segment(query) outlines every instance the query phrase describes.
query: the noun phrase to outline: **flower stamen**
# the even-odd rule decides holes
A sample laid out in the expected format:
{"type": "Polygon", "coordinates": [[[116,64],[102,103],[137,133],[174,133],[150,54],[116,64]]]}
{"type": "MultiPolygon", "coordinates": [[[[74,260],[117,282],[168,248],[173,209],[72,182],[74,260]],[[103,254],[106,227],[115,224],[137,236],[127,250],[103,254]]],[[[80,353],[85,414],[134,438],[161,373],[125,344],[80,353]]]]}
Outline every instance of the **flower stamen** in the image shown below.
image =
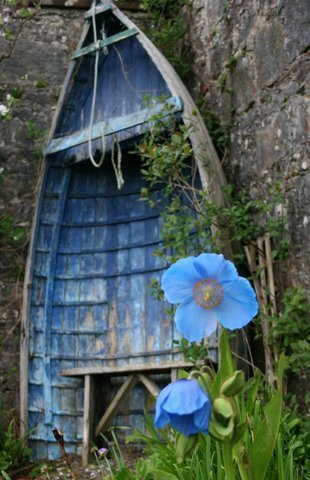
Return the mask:
{"type": "Polygon", "coordinates": [[[223,290],[221,284],[218,283],[217,280],[210,278],[206,278],[195,283],[193,290],[193,297],[196,303],[203,308],[207,309],[211,309],[217,307],[221,303],[223,296],[223,290]]]}

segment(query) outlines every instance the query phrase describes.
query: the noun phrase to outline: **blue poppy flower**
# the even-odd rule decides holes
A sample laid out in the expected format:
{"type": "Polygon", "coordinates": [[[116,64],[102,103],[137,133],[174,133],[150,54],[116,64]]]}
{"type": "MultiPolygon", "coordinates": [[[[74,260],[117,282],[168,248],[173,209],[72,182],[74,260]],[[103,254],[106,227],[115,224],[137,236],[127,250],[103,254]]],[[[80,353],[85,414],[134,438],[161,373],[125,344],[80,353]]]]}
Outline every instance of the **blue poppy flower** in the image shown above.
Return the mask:
{"type": "Polygon", "coordinates": [[[187,436],[195,434],[199,432],[208,433],[208,429],[211,412],[211,401],[208,395],[195,379],[180,379],[166,386],[160,393],[157,399],[156,404],[155,424],[156,428],[162,428],[168,424],[187,436]]]}
{"type": "Polygon", "coordinates": [[[249,281],[239,275],[233,263],[225,259],[222,254],[204,253],[196,257],[190,257],[179,260],[164,273],[162,279],[162,288],[168,301],[174,304],[180,303],[176,310],[175,319],[177,328],[188,341],[199,341],[215,332],[218,321],[226,328],[232,330],[243,327],[251,321],[258,311],[258,305],[255,293],[249,281]]]}

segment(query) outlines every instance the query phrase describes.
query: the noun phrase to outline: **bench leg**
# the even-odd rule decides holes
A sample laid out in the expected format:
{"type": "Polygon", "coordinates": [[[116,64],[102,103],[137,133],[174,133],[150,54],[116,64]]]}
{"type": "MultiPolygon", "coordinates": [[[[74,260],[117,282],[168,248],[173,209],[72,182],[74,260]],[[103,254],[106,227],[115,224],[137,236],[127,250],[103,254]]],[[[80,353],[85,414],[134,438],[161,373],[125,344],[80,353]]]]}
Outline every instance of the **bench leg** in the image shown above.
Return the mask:
{"type": "Polygon", "coordinates": [[[173,382],[177,380],[178,376],[178,369],[176,368],[172,368],[171,371],[171,382],[173,382]]]}
{"type": "Polygon", "coordinates": [[[92,435],[91,429],[93,424],[92,419],[93,421],[93,379],[91,375],[85,375],[84,380],[84,402],[83,425],[83,436],[82,459],[82,465],[84,466],[88,465],[88,459],[89,455],[90,443],[92,435]]]}

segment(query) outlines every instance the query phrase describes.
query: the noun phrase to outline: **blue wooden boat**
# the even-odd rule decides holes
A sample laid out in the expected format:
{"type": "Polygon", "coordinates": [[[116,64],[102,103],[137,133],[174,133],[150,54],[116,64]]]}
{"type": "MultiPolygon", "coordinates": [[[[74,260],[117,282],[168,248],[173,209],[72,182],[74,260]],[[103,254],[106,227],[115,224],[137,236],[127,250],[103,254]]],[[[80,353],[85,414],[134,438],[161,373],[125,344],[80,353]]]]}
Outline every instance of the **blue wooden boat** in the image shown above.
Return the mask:
{"type": "MultiPolygon", "coordinates": [[[[163,265],[151,254],[160,241],[160,206],[152,208],[139,200],[141,187],[145,186],[141,178],[139,157],[128,154],[128,150],[150,127],[154,115],[176,117],[178,121],[195,123],[191,138],[202,185],[217,202],[222,202],[221,187],[225,182],[221,167],[207,131],[188,92],[168,62],[138,28],[110,2],[102,2],[87,12],[82,38],[72,60],[61,94],[45,152],[45,162],[34,222],[25,279],[21,350],[21,416],[23,432],[30,430],[30,444],[35,458],[58,458],[60,453],[52,431],[54,425],[64,432],[68,453],[81,453],[83,437],[83,410],[85,405],[83,377],[78,375],[64,376],[63,371],[109,367],[110,371],[143,364],[159,365],[178,360],[173,350],[174,324],[165,317],[164,306],[149,294],[150,278],[160,279],[163,265]],[[204,165],[204,158],[208,158],[208,171],[204,165]]],[[[132,394],[125,413],[116,421],[120,424],[138,426],[136,413],[143,410],[145,399],[141,384],[132,394]]],[[[160,189],[154,194],[160,197],[160,189]]]]}

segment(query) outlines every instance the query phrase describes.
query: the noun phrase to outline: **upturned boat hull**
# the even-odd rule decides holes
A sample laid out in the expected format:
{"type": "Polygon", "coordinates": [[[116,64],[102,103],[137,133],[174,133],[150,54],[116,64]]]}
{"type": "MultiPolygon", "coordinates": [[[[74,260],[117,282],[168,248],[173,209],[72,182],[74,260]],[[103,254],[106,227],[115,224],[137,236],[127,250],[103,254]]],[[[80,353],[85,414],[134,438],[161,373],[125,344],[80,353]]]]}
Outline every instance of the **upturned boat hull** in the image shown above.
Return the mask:
{"type": "MultiPolygon", "coordinates": [[[[155,115],[194,124],[191,140],[202,186],[217,203],[223,202],[221,188],[225,181],[218,159],[205,127],[190,96],[173,69],[141,31],[112,4],[104,2],[87,14],[84,32],[78,49],[74,54],[63,88],[45,151],[45,166],[38,198],[25,279],[21,350],[21,414],[23,431],[30,429],[30,445],[36,458],[58,458],[60,451],[52,431],[54,425],[65,433],[66,445],[68,453],[80,453],[83,433],[83,382],[81,378],[64,377],[60,372],[77,367],[113,365],[171,361],[178,358],[174,353],[173,340],[177,335],[172,320],[165,315],[165,305],[152,297],[149,287],[152,278],[159,281],[164,265],[152,254],[160,242],[161,219],[160,214],[164,201],[153,208],[140,200],[140,190],[145,184],[141,177],[139,157],[128,153],[131,148],[151,127],[155,115]],[[117,175],[111,161],[112,154],[116,158],[121,150],[122,156],[117,175]],[[208,157],[208,170],[202,165],[208,157]],[[101,168],[95,167],[103,160],[101,168]],[[101,32],[97,39],[95,31],[101,32]]],[[[141,417],[135,415],[145,408],[146,398],[142,386],[136,388],[123,415],[116,420],[121,425],[140,426],[141,417]]],[[[152,193],[161,199],[160,189],[152,193]]]]}

